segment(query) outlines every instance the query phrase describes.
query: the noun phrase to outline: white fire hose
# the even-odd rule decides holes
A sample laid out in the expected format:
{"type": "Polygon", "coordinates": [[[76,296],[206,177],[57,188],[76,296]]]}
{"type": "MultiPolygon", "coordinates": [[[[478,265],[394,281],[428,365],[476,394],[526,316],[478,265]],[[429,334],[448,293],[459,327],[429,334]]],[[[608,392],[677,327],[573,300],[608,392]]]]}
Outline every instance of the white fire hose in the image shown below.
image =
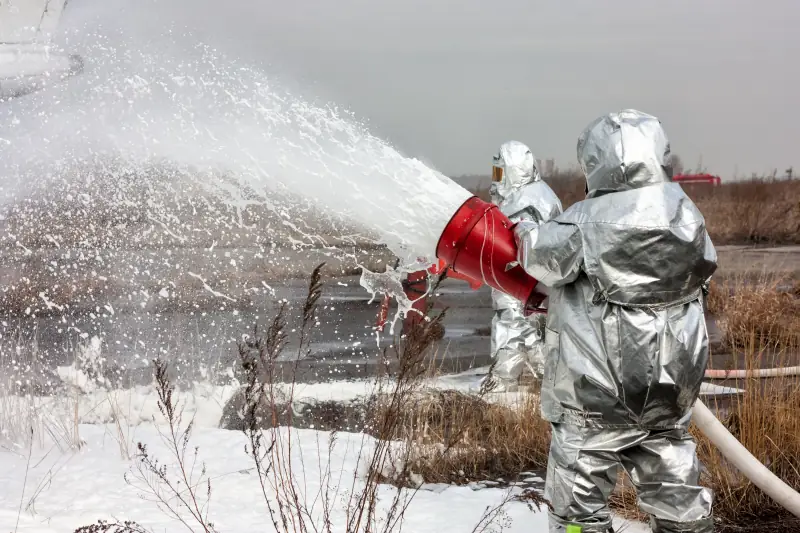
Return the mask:
{"type": "Polygon", "coordinates": [[[768,469],[745,448],[724,426],[699,398],[694,405],[692,420],[702,432],[739,471],[766,494],[794,515],[800,518],[800,495],[768,469]]]}
{"type": "Polygon", "coordinates": [[[738,370],[727,370],[707,369],[704,376],[709,379],[727,379],[732,378],[736,379],[753,378],[766,378],[773,377],[796,376],[800,375],[800,366],[788,367],[764,369],[738,370]]]}

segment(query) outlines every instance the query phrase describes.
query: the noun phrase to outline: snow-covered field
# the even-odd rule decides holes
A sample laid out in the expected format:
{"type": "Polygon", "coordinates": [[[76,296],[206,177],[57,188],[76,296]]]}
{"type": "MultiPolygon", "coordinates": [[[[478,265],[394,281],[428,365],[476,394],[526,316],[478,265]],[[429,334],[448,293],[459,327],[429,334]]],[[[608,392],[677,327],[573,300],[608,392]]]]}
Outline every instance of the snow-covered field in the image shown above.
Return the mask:
{"type": "MultiPolygon", "coordinates": [[[[34,449],[31,457],[26,449],[6,450],[0,453],[0,530],[36,533],[66,532],[101,519],[133,520],[155,532],[186,531],[186,526],[162,511],[132,473],[136,472],[135,461],[122,457],[117,443],[111,436],[117,427],[105,425],[80,425],[80,432],[85,444],[78,452],[59,452],[52,448],[34,449]]],[[[274,531],[259,486],[252,462],[244,452],[246,440],[242,433],[211,428],[197,428],[189,446],[198,446],[198,459],[205,464],[212,487],[208,515],[218,531],[274,531]]],[[[294,445],[292,456],[299,487],[309,505],[316,500],[309,520],[319,523],[323,514],[320,494],[327,490],[331,497],[332,531],[344,531],[348,494],[357,475],[356,491],[360,488],[367,458],[360,454],[373,445],[371,438],[355,434],[338,434],[331,452],[327,450],[330,434],[311,430],[292,430],[294,445]],[[331,474],[327,479],[323,474],[329,465],[331,474]]],[[[466,487],[423,487],[414,496],[405,514],[403,530],[411,532],[472,532],[486,510],[503,502],[508,494],[506,489],[473,489],[466,487]]],[[[531,511],[523,502],[507,503],[495,522],[484,531],[546,532],[546,511],[531,511]]],[[[146,444],[152,454],[169,463],[170,454],[160,438],[156,426],[151,423],[137,428],[136,439],[146,444]]],[[[378,520],[386,514],[396,488],[380,486],[378,520]]],[[[628,531],[647,531],[643,526],[636,524],[628,531]]],[[[282,429],[279,434],[285,441],[290,430],[282,429]]]]}
{"type": "MultiPolygon", "coordinates": [[[[80,374],[70,375],[70,369],[62,368],[59,373],[64,381],[75,385],[76,395],[38,398],[5,397],[0,400],[2,430],[6,438],[31,426],[37,427],[33,446],[6,444],[0,451],[0,531],[41,532],[70,531],[101,519],[134,520],[153,532],[186,530],[186,526],[160,509],[136,477],[135,443],[144,442],[155,457],[170,464],[171,455],[159,435],[165,426],[157,404],[158,398],[153,386],[118,391],[95,388],[80,374]],[[79,442],[83,443],[78,451],[69,447],[79,442]]],[[[183,408],[185,422],[193,417],[195,425],[189,448],[199,447],[199,460],[205,464],[212,487],[208,517],[219,531],[274,531],[250,457],[245,452],[246,437],[241,432],[218,429],[225,402],[234,394],[236,387],[197,383],[188,389],[176,390],[175,397],[183,408]]],[[[338,433],[329,452],[330,433],[311,430],[291,429],[293,469],[308,503],[316,501],[310,520],[322,520],[321,493],[326,490],[331,497],[333,531],[345,531],[347,499],[357,478],[356,490],[362,485],[374,439],[360,434],[338,433]]],[[[413,532],[472,532],[485,511],[509,497],[506,489],[422,485],[406,511],[403,530],[413,532]]],[[[375,385],[369,380],[295,385],[294,396],[296,403],[330,400],[346,401],[372,393],[375,385]]],[[[487,531],[546,532],[546,511],[532,512],[525,503],[510,502],[487,531]]],[[[428,386],[474,392],[480,370],[429,380],[428,386]]],[[[395,488],[381,485],[378,518],[387,514],[395,488]]],[[[490,394],[489,400],[511,404],[521,399],[521,393],[490,394]]],[[[284,427],[275,433],[285,442],[291,431],[284,427]]],[[[627,524],[629,531],[648,531],[642,524],[627,524]]]]}
{"type": "MultiPolygon", "coordinates": [[[[124,476],[131,470],[132,462],[121,457],[119,447],[108,434],[112,427],[84,425],[79,429],[86,444],[79,452],[63,454],[38,450],[28,463],[27,450],[5,451],[0,458],[0,530],[44,533],[70,531],[101,519],[133,520],[154,531],[175,531],[186,530],[182,524],[161,511],[151,495],[129,474],[132,484],[126,483],[124,476]],[[19,513],[19,528],[15,524],[19,513]]],[[[191,445],[199,447],[199,459],[205,463],[212,487],[208,517],[219,531],[273,531],[251,460],[243,451],[246,439],[242,433],[202,427],[194,434],[191,445]]],[[[339,503],[359,468],[358,452],[362,447],[362,435],[341,434],[328,458],[327,451],[329,434],[297,429],[294,456],[302,489],[310,502],[321,493],[320,463],[330,460],[333,473],[341,472],[341,489],[333,501],[334,523],[344,521],[345,505],[339,503]]],[[[486,507],[501,502],[505,493],[500,490],[474,492],[468,488],[452,487],[440,493],[421,491],[414,499],[406,520],[406,531],[471,531],[486,507]]],[[[543,515],[529,511],[518,503],[508,508],[516,528],[510,531],[531,531],[530,526],[543,524],[543,515]]],[[[152,454],[165,460],[171,456],[151,423],[137,430],[137,439],[147,444],[152,454]]],[[[387,501],[394,488],[381,487],[387,501]]],[[[335,486],[326,490],[337,492],[335,486]]]]}

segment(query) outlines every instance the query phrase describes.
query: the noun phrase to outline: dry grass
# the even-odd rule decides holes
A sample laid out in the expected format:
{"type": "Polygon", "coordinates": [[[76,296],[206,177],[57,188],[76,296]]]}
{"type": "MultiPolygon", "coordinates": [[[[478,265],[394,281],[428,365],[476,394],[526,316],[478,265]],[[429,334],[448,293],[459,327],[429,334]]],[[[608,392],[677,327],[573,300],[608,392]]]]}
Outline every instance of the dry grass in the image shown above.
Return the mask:
{"type": "MultiPolygon", "coordinates": [[[[711,313],[718,317],[726,348],[732,350],[743,370],[796,365],[795,359],[800,351],[800,307],[796,292],[778,290],[783,280],[767,276],[755,281],[743,279],[712,283],[707,302],[711,313]]],[[[773,472],[796,490],[800,490],[800,377],[741,380],[730,385],[745,390],[744,394],[722,400],[716,405],[721,421],[747,449],[773,472]]],[[[718,522],[718,531],[762,531],[779,522],[782,531],[800,531],[800,523],[738,473],[700,432],[692,428],[698,443],[698,455],[705,469],[701,482],[715,491],[714,512],[718,522]]],[[[623,513],[635,518],[635,495],[628,486],[614,502],[623,513]]]]}
{"type": "MultiPolygon", "coordinates": [[[[717,187],[705,185],[683,185],[684,189],[696,204],[705,217],[709,233],[715,244],[800,244],[800,180],[780,181],[760,179],[733,183],[729,182],[717,187]]],[[[558,173],[546,180],[557,194],[565,208],[585,198],[585,181],[579,173],[572,171],[558,173]]],[[[476,193],[484,199],[488,199],[488,188],[477,189],[476,193]]]]}
{"type": "MultiPolygon", "coordinates": [[[[473,397],[451,392],[437,395],[430,395],[415,408],[398,428],[411,448],[409,470],[421,475],[426,482],[461,483],[478,480],[514,479],[519,473],[545,466],[549,444],[549,425],[540,418],[535,395],[515,406],[492,405],[473,397]]],[[[780,387],[761,388],[757,382],[741,384],[748,391],[741,397],[733,400],[729,415],[723,418],[723,423],[753,454],[777,475],[796,489],[800,489],[800,381],[783,381],[780,387]]],[[[699,458],[705,469],[701,482],[713,489],[715,495],[714,512],[719,524],[719,531],[761,531],[765,524],[780,521],[785,531],[800,531],[800,524],[789,523],[791,516],[735,471],[703,435],[693,429],[698,445],[699,458]]],[[[647,517],[638,509],[636,493],[623,472],[610,502],[613,509],[626,518],[646,521],[647,517]]]]}
{"type": "Polygon", "coordinates": [[[649,515],[641,511],[638,505],[638,499],[637,494],[626,473],[621,470],[616,487],[609,500],[609,506],[619,515],[628,520],[643,522],[647,523],[649,520],[649,515]]]}
{"type": "MultiPolygon", "coordinates": [[[[429,408],[421,405],[414,416],[423,420],[432,409],[436,414],[407,433],[407,441],[412,444],[410,471],[421,474],[426,482],[461,483],[474,480],[514,479],[519,473],[545,465],[549,443],[549,427],[539,416],[538,411],[525,404],[513,408],[509,407],[482,405],[483,414],[466,417],[469,422],[460,421],[462,428],[479,427],[468,439],[466,428],[449,449],[446,444],[454,439],[449,430],[460,422],[437,425],[438,415],[444,412],[439,401],[431,397],[429,408]],[[480,431],[489,419],[493,425],[480,436],[480,431]]],[[[749,392],[732,402],[729,415],[722,420],[730,431],[761,461],[777,475],[796,489],[800,489],[800,382],[784,382],[782,387],[771,387],[764,390],[756,384],[744,385],[749,392]]],[[[698,455],[705,469],[701,482],[712,489],[715,495],[714,510],[721,531],[762,531],[766,524],[781,522],[784,531],[800,531],[800,523],[790,523],[792,517],[736,471],[701,433],[693,430],[698,443],[698,455]]],[[[647,517],[638,509],[636,493],[623,473],[610,502],[611,507],[625,518],[646,521],[647,517]]],[[[474,399],[458,399],[462,407],[475,406],[474,399]]]]}
{"type": "MultiPolygon", "coordinates": [[[[762,279],[760,283],[737,280],[712,285],[708,301],[710,310],[721,317],[720,323],[726,345],[741,359],[745,371],[766,366],[777,367],[796,365],[795,359],[800,351],[800,303],[796,291],[779,291],[779,279],[762,279]]],[[[741,380],[731,385],[744,389],[744,394],[728,400],[721,410],[723,423],[747,449],[773,472],[796,490],[800,490],[800,376],[778,378],[741,380]]],[[[779,522],[782,531],[800,531],[800,523],[738,473],[702,434],[695,432],[698,443],[698,453],[705,468],[703,482],[715,491],[714,507],[721,531],[762,531],[779,522]]]]}
{"type": "MultiPolygon", "coordinates": [[[[788,390],[778,387],[773,391],[763,390],[756,384],[741,398],[733,403],[731,415],[723,421],[734,436],[757,458],[779,477],[796,490],[800,490],[800,392],[796,383],[788,390]]],[[[696,434],[700,459],[706,469],[702,482],[712,488],[715,495],[714,508],[716,516],[727,529],[732,530],[749,525],[765,528],[770,522],[781,523],[784,531],[800,531],[800,522],[794,521],[792,529],[786,529],[791,525],[786,522],[792,519],[791,515],[739,474],[721,455],[719,451],[701,434],[696,434]]]]}
{"type": "Polygon", "coordinates": [[[709,231],[715,243],[720,244],[766,243],[775,244],[800,244],[800,180],[784,181],[759,180],[736,183],[728,183],[719,187],[698,186],[698,185],[684,187],[705,217],[709,231]]]}
{"type": "Polygon", "coordinates": [[[397,425],[395,438],[403,440],[410,449],[409,470],[421,476],[427,482],[460,484],[478,480],[514,479],[522,472],[543,468],[546,464],[549,444],[549,424],[540,417],[538,395],[526,394],[514,405],[491,404],[478,396],[451,391],[426,390],[408,399],[401,419],[397,425]]]}
{"type": "MultiPolygon", "coordinates": [[[[800,378],[770,379],[768,384],[756,379],[742,381],[738,385],[745,389],[745,394],[733,399],[728,407],[728,415],[721,420],[735,437],[760,461],[780,478],[796,490],[800,490],[800,378]]],[[[800,531],[800,523],[735,470],[712,444],[701,434],[695,431],[699,456],[706,470],[701,481],[713,489],[715,494],[714,509],[722,530],[736,531],[750,526],[752,531],[763,531],[770,523],[781,524],[782,531],[800,531]]],[[[751,350],[748,367],[757,368],[757,351],[751,350]]]]}
{"type": "Polygon", "coordinates": [[[800,301],[794,291],[780,291],[779,286],[784,283],[779,279],[766,277],[755,283],[742,279],[719,282],[712,281],[707,301],[709,310],[714,316],[719,317],[718,324],[723,333],[723,342],[727,348],[738,350],[749,349],[759,353],[765,350],[784,350],[800,346],[800,301]]]}

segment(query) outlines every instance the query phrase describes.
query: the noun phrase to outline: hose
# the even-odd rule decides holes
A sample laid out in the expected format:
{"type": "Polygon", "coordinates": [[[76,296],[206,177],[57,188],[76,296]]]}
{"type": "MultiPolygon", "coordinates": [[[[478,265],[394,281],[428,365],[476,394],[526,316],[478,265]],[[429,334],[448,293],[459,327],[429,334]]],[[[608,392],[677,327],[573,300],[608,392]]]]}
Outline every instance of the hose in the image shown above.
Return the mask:
{"type": "Polygon", "coordinates": [[[766,494],[794,515],[800,518],[800,495],[768,469],[759,461],[729,432],[699,398],[694,405],[692,419],[700,430],[739,471],[766,494]]]}
{"type": "Polygon", "coordinates": [[[721,370],[707,369],[704,376],[709,379],[723,379],[734,378],[738,379],[751,378],[764,378],[773,377],[796,376],[800,375],[800,366],[785,367],[766,369],[736,370],[721,370]]]}

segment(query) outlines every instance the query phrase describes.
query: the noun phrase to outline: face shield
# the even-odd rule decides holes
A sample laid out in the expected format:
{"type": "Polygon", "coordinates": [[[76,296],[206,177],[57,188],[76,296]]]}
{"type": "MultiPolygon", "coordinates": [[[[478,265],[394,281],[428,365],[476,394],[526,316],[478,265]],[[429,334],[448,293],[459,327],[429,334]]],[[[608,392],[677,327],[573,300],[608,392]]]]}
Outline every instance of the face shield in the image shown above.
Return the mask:
{"type": "Polygon", "coordinates": [[[492,169],[492,182],[498,183],[502,181],[503,174],[503,170],[502,168],[497,166],[493,166],[492,169]]]}
{"type": "Polygon", "coordinates": [[[497,183],[501,182],[503,177],[503,170],[501,158],[500,158],[499,154],[493,157],[492,176],[492,182],[497,183]]]}

